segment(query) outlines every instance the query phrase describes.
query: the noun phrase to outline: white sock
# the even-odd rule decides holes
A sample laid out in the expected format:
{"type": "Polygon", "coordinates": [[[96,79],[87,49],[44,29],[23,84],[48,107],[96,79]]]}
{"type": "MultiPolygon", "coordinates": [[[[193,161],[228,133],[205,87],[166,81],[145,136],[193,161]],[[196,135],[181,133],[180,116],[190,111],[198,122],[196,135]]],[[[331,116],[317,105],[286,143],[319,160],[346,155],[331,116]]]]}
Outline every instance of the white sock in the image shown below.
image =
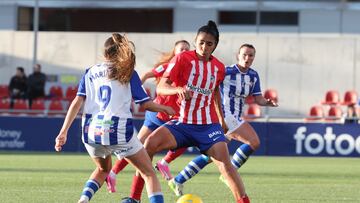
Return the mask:
{"type": "Polygon", "coordinates": [[[168,165],[168,161],[167,163],[164,159],[161,159],[160,163],[164,165],[168,165]]]}
{"type": "Polygon", "coordinates": [[[108,175],[112,178],[116,178],[116,175],[111,169],[110,172],[108,175]]]}

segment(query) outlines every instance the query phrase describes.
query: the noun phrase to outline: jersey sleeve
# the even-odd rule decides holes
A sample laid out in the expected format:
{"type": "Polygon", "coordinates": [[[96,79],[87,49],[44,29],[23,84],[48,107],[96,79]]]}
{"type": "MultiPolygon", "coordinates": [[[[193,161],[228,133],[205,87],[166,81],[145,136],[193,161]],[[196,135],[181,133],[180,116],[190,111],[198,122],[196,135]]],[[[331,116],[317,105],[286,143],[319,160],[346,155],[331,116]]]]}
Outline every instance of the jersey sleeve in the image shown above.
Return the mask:
{"type": "Polygon", "coordinates": [[[163,73],[163,77],[168,78],[173,82],[178,83],[179,83],[181,66],[182,66],[181,61],[182,63],[181,58],[182,54],[179,54],[172,58],[172,59],[168,65],[168,66],[164,74],[163,73]]]}
{"type": "Polygon", "coordinates": [[[136,104],[140,104],[145,102],[149,100],[150,100],[150,98],[146,92],[146,91],[142,84],[138,74],[135,70],[134,73],[133,73],[130,81],[130,85],[132,97],[134,101],[136,104]]]}
{"type": "Polygon", "coordinates": [[[260,80],[258,75],[256,72],[254,79],[254,86],[252,91],[252,95],[255,96],[261,95],[262,94],[260,86],[260,80]]]}
{"type": "Polygon", "coordinates": [[[85,82],[86,80],[86,76],[89,70],[88,68],[85,73],[82,77],[78,85],[78,90],[76,95],[79,96],[87,97],[86,96],[86,86],[85,82]]]}
{"type": "Polygon", "coordinates": [[[162,77],[163,73],[164,75],[165,69],[165,68],[163,64],[161,65],[160,65],[152,69],[152,73],[154,74],[156,78],[162,77]]]}

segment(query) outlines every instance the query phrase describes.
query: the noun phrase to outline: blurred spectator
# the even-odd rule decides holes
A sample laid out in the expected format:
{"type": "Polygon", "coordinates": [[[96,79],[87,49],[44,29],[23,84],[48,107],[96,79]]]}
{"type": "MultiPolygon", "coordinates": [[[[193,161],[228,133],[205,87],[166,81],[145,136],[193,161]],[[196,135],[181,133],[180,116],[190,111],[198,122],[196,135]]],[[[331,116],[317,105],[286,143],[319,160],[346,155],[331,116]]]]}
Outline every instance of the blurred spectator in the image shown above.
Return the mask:
{"type": "Polygon", "coordinates": [[[46,76],[45,74],[41,72],[41,66],[40,64],[36,64],[33,69],[33,72],[30,76],[29,74],[28,83],[28,91],[29,105],[31,109],[32,101],[33,99],[45,97],[45,88],[46,76]]]}
{"type": "Polygon", "coordinates": [[[27,79],[23,67],[17,67],[15,76],[12,77],[10,81],[9,86],[10,104],[10,108],[13,108],[14,103],[14,99],[24,99],[26,98],[27,88],[27,79]]]}
{"type": "Polygon", "coordinates": [[[343,122],[348,123],[358,123],[360,118],[360,114],[359,109],[356,105],[357,104],[349,104],[347,107],[347,111],[345,117],[345,121],[343,122]]]}

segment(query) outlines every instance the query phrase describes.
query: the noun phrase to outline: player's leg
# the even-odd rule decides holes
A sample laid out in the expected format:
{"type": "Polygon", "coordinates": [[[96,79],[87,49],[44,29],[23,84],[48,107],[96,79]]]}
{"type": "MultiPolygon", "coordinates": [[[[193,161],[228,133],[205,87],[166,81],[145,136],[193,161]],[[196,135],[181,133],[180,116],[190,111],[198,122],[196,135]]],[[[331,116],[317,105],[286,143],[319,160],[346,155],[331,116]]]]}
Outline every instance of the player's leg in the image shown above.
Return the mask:
{"type": "MultiPolygon", "coordinates": [[[[176,141],[171,133],[167,128],[162,126],[157,129],[145,140],[145,145],[144,143],[145,148],[148,153],[149,157],[152,159],[153,155],[158,152],[162,150],[171,149],[176,147],[177,145],[176,141]]],[[[125,198],[122,202],[125,203],[129,202],[140,201],[141,197],[142,190],[144,183],[144,181],[141,176],[134,176],[134,178],[131,186],[132,190],[129,198],[125,198]]]]}
{"type": "Polygon", "coordinates": [[[239,146],[239,147],[234,154],[231,161],[235,168],[237,169],[241,167],[247,160],[252,153],[260,146],[260,142],[259,138],[257,134],[251,125],[247,122],[242,122],[240,126],[230,133],[229,132],[227,136],[231,138],[242,142],[243,144],[239,146]]]}
{"type": "MultiPolygon", "coordinates": [[[[135,154],[131,156],[126,157],[126,158],[139,172],[141,176],[141,180],[139,175],[135,180],[136,182],[144,180],[142,181],[144,182],[139,182],[141,189],[143,189],[143,184],[145,183],[150,201],[152,203],[164,202],[163,196],[161,191],[160,184],[157,178],[154,170],[152,166],[151,161],[145,149],[141,149],[140,151],[135,154]]],[[[139,196],[141,199],[141,194],[140,192],[139,196]]]]}
{"type": "Polygon", "coordinates": [[[229,187],[232,192],[234,197],[237,202],[238,203],[245,203],[249,202],[249,200],[245,192],[245,188],[243,183],[239,175],[236,170],[233,166],[230,160],[228,149],[225,142],[218,142],[209,148],[207,151],[207,153],[212,159],[217,166],[222,176],[228,181],[229,187]]]}
{"type": "Polygon", "coordinates": [[[174,160],[185,152],[187,148],[182,148],[174,150],[169,150],[166,155],[166,156],[156,163],[155,167],[161,174],[165,180],[170,180],[172,177],[169,167],[169,164],[174,160]]]}
{"type": "Polygon", "coordinates": [[[101,186],[104,182],[111,168],[111,152],[104,147],[105,146],[97,145],[93,145],[85,144],[85,146],[96,166],[96,168],[93,172],[89,178],[89,180],[85,183],[82,194],[81,195],[79,201],[79,203],[85,203],[89,202],[92,197],[101,186]]]}
{"type": "Polygon", "coordinates": [[[183,184],[190,179],[200,172],[206,165],[211,162],[211,161],[208,156],[204,155],[199,155],[189,162],[185,168],[172,179],[168,182],[169,187],[173,190],[176,196],[180,196],[183,195],[182,188],[183,188],[183,184]]]}
{"type": "MultiPolygon", "coordinates": [[[[116,175],[125,168],[128,164],[128,163],[126,159],[120,159],[115,162],[115,163],[112,168],[107,178],[106,177],[107,188],[110,193],[116,192],[116,175]]],[[[143,142],[144,144],[145,139],[159,126],[153,122],[151,117],[155,116],[156,118],[156,113],[147,111],[145,119],[144,124],[141,128],[138,134],[138,138],[142,144],[143,142]]],[[[142,192],[142,187],[141,190],[142,192]]]]}

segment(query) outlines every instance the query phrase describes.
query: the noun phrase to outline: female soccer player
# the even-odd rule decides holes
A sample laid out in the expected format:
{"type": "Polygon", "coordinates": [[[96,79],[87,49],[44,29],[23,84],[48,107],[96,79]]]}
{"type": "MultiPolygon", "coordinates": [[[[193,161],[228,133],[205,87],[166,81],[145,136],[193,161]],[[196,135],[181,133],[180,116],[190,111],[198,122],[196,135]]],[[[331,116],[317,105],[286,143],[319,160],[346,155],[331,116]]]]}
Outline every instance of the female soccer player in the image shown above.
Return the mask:
{"type": "MultiPolygon", "coordinates": [[[[245,144],[240,145],[233,156],[231,161],[234,167],[238,169],[242,166],[253,152],[259,147],[260,143],[258,135],[249,123],[241,118],[242,113],[245,103],[245,98],[252,95],[258,105],[275,107],[279,105],[274,100],[266,99],[261,95],[260,80],[258,74],[254,69],[250,68],[254,60],[256,51],[253,45],[249,44],[244,44],[240,46],[237,57],[239,63],[226,67],[226,75],[224,80],[220,87],[221,88],[222,102],[222,107],[226,123],[229,129],[226,136],[229,140],[234,139],[240,141],[245,144]]],[[[178,188],[182,189],[182,184],[194,176],[210,162],[209,157],[201,155],[194,159],[173,179],[169,181],[169,185],[177,195],[179,195],[178,188]]],[[[223,176],[220,176],[220,180],[227,184],[227,183],[223,176]]]]}
{"type": "MultiPolygon", "coordinates": [[[[144,145],[150,157],[162,150],[194,146],[198,147],[202,153],[204,153],[211,157],[221,173],[228,180],[232,192],[237,203],[249,202],[244,186],[240,177],[231,163],[222,127],[219,123],[216,101],[220,96],[218,87],[225,77],[225,67],[219,60],[212,55],[219,41],[219,33],[216,25],[213,21],[209,21],[207,25],[201,27],[198,31],[195,40],[196,50],[184,52],[179,54],[172,59],[157,88],[158,94],[165,95],[179,95],[181,99],[179,106],[181,111],[173,117],[178,120],[172,120],[157,129],[149,136],[144,145]]],[[[221,122],[223,122],[223,118],[219,115],[221,122]]]]}
{"type": "Polygon", "coordinates": [[[105,41],[104,48],[104,52],[105,62],[95,65],[87,70],[85,74],[80,81],[77,96],[72,102],[65,119],[59,134],[55,140],[56,142],[55,147],[56,151],[61,151],[62,147],[66,142],[68,129],[84,103],[82,123],[82,140],[89,154],[95,163],[96,167],[85,185],[82,193],[79,202],[84,203],[88,202],[103,183],[111,168],[111,154],[114,153],[120,158],[125,158],[138,169],[145,181],[150,202],[163,203],[164,201],[159,182],[152,167],[151,161],[139,140],[133,136],[132,114],[130,108],[132,98],[138,103],[148,110],[165,112],[169,114],[175,114],[174,110],[169,107],[160,105],[152,102],[142,86],[139,76],[134,70],[135,62],[135,56],[132,45],[125,36],[115,33],[105,41]]]}
{"type": "MultiPolygon", "coordinates": [[[[163,53],[159,61],[155,65],[151,71],[147,72],[141,77],[141,81],[144,83],[147,79],[155,77],[159,81],[166,69],[170,60],[177,54],[190,49],[190,44],[185,40],[180,40],[176,42],[172,51],[168,53],[163,53]]],[[[165,113],[161,118],[157,118],[157,112],[147,111],[146,110],[144,123],[138,134],[138,139],[143,143],[148,136],[157,128],[166,122],[170,119],[165,113]]],[[[128,163],[126,159],[122,159],[116,161],[109,174],[106,179],[107,187],[109,192],[116,192],[116,176],[128,163]]],[[[132,188],[131,196],[135,199],[141,199],[141,194],[136,193],[136,188],[132,188]]],[[[163,96],[159,95],[155,98],[154,102],[161,104],[167,99],[163,96]]],[[[160,173],[161,171],[164,177],[169,176],[166,173],[166,168],[161,168],[160,173]]],[[[172,154],[178,154],[182,152],[169,152],[172,158],[177,158],[172,154]]],[[[139,178],[139,177],[135,175],[132,181],[136,182],[139,178]]]]}

